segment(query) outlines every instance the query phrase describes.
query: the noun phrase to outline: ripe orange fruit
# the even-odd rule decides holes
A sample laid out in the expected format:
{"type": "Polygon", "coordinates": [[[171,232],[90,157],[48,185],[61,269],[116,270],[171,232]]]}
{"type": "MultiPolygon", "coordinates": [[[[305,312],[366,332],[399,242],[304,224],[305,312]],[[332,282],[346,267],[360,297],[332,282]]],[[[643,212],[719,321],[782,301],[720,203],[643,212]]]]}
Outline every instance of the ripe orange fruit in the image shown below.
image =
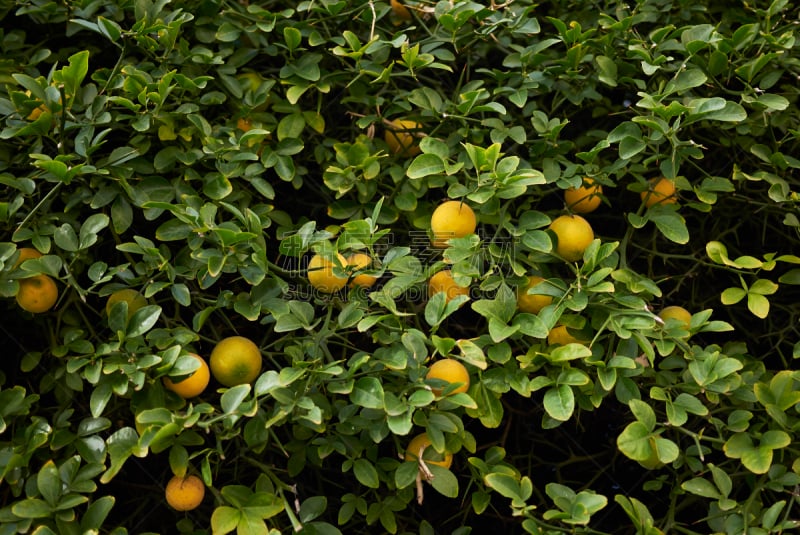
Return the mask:
{"type": "Polygon", "coordinates": [[[166,502],[177,511],[189,511],[198,507],[204,498],[205,492],[205,487],[201,479],[194,475],[188,475],[183,477],[175,475],[171,478],[167,484],[165,491],[166,502]]]}
{"type": "Polygon", "coordinates": [[[421,458],[427,465],[437,465],[446,468],[451,466],[453,457],[451,453],[440,453],[431,447],[431,443],[427,433],[421,433],[413,438],[409,443],[404,455],[405,461],[417,461],[421,458]]]}
{"type": "Polygon", "coordinates": [[[534,275],[528,277],[527,282],[524,286],[518,287],[517,292],[517,308],[523,312],[535,314],[546,306],[551,304],[553,299],[552,296],[539,294],[529,294],[528,290],[532,288],[545,280],[545,279],[539,276],[534,275]]]}
{"type": "Polygon", "coordinates": [[[356,272],[371,268],[372,261],[371,257],[364,253],[353,253],[347,257],[346,262],[347,266],[352,266],[352,268],[356,273],[350,280],[349,286],[352,288],[355,287],[368,288],[372,286],[376,283],[377,279],[375,276],[356,272]]]}
{"type": "Polygon", "coordinates": [[[136,311],[147,305],[147,300],[141,293],[134,289],[130,288],[125,288],[114,292],[110,295],[106,303],[105,308],[106,314],[109,315],[113,307],[116,303],[124,301],[128,303],[127,316],[129,320],[136,311]]]}
{"type": "Polygon", "coordinates": [[[672,204],[677,202],[675,183],[672,180],[662,177],[650,179],[648,182],[648,189],[641,192],[640,196],[646,207],[649,208],[657,204],[672,204]]]}
{"type": "Polygon", "coordinates": [[[685,329],[689,330],[692,314],[687,310],[680,306],[672,305],[664,308],[658,315],[665,322],[669,319],[675,319],[681,321],[684,325],[685,329]]]}
{"type": "Polygon", "coordinates": [[[417,143],[417,136],[411,131],[421,129],[423,125],[415,121],[402,119],[396,119],[388,124],[385,129],[384,135],[384,139],[393,154],[398,154],[404,156],[414,156],[420,153],[421,151],[417,143]]]}
{"type": "MultiPolygon", "coordinates": [[[[50,110],[46,103],[42,103],[37,107],[32,110],[26,118],[26,119],[30,121],[34,121],[38,119],[43,113],[50,110]]],[[[31,95],[31,91],[26,89],[26,95],[30,97],[31,95]]],[[[63,101],[61,97],[59,97],[59,104],[63,104],[63,101]]]]}
{"type": "Polygon", "coordinates": [[[445,269],[436,273],[429,279],[428,286],[428,296],[430,297],[439,292],[445,292],[447,302],[460,295],[469,295],[469,287],[465,287],[458,285],[454,279],[450,270],[445,269]]]}
{"type": "Polygon", "coordinates": [[[18,249],[19,255],[12,269],[16,269],[18,267],[26,260],[31,259],[39,258],[43,255],[39,251],[33,248],[27,247],[22,248],[18,249]]]}
{"type": "Polygon", "coordinates": [[[477,222],[475,213],[469,206],[462,201],[450,200],[439,205],[434,211],[431,218],[432,244],[434,247],[443,248],[448,246],[447,241],[452,238],[459,238],[467,236],[475,232],[477,222]]]}
{"type": "MultiPolygon", "coordinates": [[[[445,358],[434,362],[430,367],[425,379],[437,379],[451,383],[462,383],[451,392],[454,394],[467,392],[470,385],[470,377],[467,369],[460,361],[450,358],[445,358]]],[[[431,389],[438,397],[445,388],[435,387],[431,389]]]]}
{"type": "MultiPolygon", "coordinates": [[[[340,290],[347,284],[347,277],[336,276],[333,272],[334,262],[318,254],[312,257],[307,266],[307,276],[310,284],[320,292],[330,294],[340,290]]],[[[337,253],[338,259],[342,267],[347,266],[347,261],[343,255],[337,253]]]]}
{"type": "Polygon", "coordinates": [[[549,333],[547,339],[549,345],[566,345],[572,343],[584,344],[586,342],[577,338],[570,333],[565,325],[557,325],[549,333]]]}
{"type": "Polygon", "coordinates": [[[252,120],[248,117],[241,117],[237,119],[236,128],[243,132],[247,132],[253,128],[252,124],[252,120]]]}
{"type": "Polygon", "coordinates": [[[261,374],[262,359],[260,351],[257,345],[249,339],[242,336],[231,336],[219,341],[212,351],[209,360],[211,373],[218,382],[229,387],[247,383],[251,383],[261,374]]]}
{"type": "Polygon", "coordinates": [[[575,213],[583,214],[592,212],[598,208],[601,203],[602,185],[596,184],[592,178],[585,177],[581,186],[577,188],[570,188],[564,191],[564,197],[568,210],[575,213]]]}
{"type": "Polygon", "coordinates": [[[398,0],[390,0],[391,9],[396,17],[401,20],[405,21],[409,21],[412,19],[412,15],[409,9],[398,0]]]}
{"type": "Polygon", "coordinates": [[[176,393],[184,399],[194,398],[203,392],[209,383],[210,379],[210,372],[209,367],[203,358],[196,354],[191,353],[190,356],[196,359],[200,362],[200,367],[194,371],[191,375],[176,383],[172,381],[170,377],[164,376],[163,381],[166,388],[176,393]]]}
{"type": "Polygon", "coordinates": [[[19,280],[19,287],[16,297],[16,301],[21,308],[32,313],[42,313],[51,309],[55,304],[58,298],[58,288],[54,280],[49,276],[45,274],[40,274],[34,276],[19,280]]]}
{"type": "Polygon", "coordinates": [[[557,236],[556,253],[566,260],[572,262],[580,260],[583,256],[584,251],[594,239],[594,234],[591,225],[582,217],[578,215],[562,215],[552,221],[549,227],[557,236]]]}

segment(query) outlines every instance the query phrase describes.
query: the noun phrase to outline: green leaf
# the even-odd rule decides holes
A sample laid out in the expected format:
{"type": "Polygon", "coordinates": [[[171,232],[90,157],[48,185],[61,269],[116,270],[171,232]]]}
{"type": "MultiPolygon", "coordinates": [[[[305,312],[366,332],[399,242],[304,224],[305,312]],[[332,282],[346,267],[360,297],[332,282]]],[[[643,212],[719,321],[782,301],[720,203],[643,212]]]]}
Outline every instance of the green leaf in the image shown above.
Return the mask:
{"type": "Polygon", "coordinates": [[[312,496],[301,503],[298,513],[301,522],[305,523],[313,520],[323,514],[327,506],[327,498],[324,496],[312,496]]]}
{"type": "Polygon", "coordinates": [[[85,533],[94,530],[99,532],[112,508],[116,499],[112,496],[103,496],[90,504],[81,518],[80,525],[80,529],[85,533]]]}
{"type": "Polygon", "coordinates": [[[554,419],[560,421],[567,421],[573,413],[575,408],[575,399],[571,386],[562,384],[548,389],[545,393],[543,400],[544,407],[548,415],[554,419]]]}
{"type": "Polygon", "coordinates": [[[585,345],[578,343],[570,343],[564,346],[560,346],[553,350],[548,357],[549,360],[554,363],[590,357],[592,354],[591,350],[585,345]]]}
{"type": "Polygon", "coordinates": [[[302,40],[302,36],[301,31],[291,26],[285,26],[283,30],[284,37],[284,41],[287,47],[290,52],[294,51],[300,44],[302,40]]]}
{"type": "Polygon", "coordinates": [[[236,529],[242,517],[241,511],[232,507],[226,506],[219,506],[213,511],[211,518],[211,527],[214,534],[224,535],[233,531],[236,529]]]}
{"type": "Polygon", "coordinates": [[[629,159],[641,152],[646,148],[646,144],[643,140],[632,137],[624,137],[619,144],[619,156],[623,159],[629,159]]]}
{"type": "Polygon", "coordinates": [[[58,469],[53,461],[49,459],[42,467],[38,473],[36,480],[38,489],[40,493],[49,506],[54,507],[57,505],[62,493],[62,483],[58,469]]]}
{"type": "Polygon", "coordinates": [[[383,387],[379,379],[375,377],[363,377],[357,380],[350,395],[351,401],[357,405],[367,408],[376,409],[384,409],[384,392],[383,387]]]}
{"type": "Polygon", "coordinates": [[[128,323],[126,335],[129,339],[143,334],[150,330],[156,323],[159,319],[162,311],[160,306],[156,305],[146,305],[135,312],[128,323]]]}
{"type": "Polygon", "coordinates": [[[524,502],[527,498],[522,496],[520,484],[518,478],[509,474],[500,472],[493,472],[485,475],[483,478],[485,485],[505,497],[515,501],[524,502]]]}
{"type": "Polygon", "coordinates": [[[74,54],[68,58],[69,65],[60,70],[61,80],[64,84],[64,92],[68,95],[72,96],[76,95],[81,84],[88,72],[89,50],[84,50],[74,54]]]}
{"type": "Polygon", "coordinates": [[[231,414],[235,412],[250,392],[251,388],[251,384],[240,384],[230,388],[223,393],[220,399],[220,404],[224,414],[231,414]]]}
{"type": "Polygon", "coordinates": [[[751,293],[763,295],[771,295],[778,291],[779,286],[773,282],[767,279],[758,279],[748,288],[748,293],[751,293]]]}
{"type": "Polygon", "coordinates": [[[42,518],[50,516],[54,509],[43,500],[36,498],[27,498],[13,504],[11,508],[11,512],[18,517],[28,519],[42,518]]]}
{"type": "Polygon", "coordinates": [[[373,488],[375,489],[379,487],[380,482],[378,473],[373,464],[368,459],[359,458],[354,461],[353,468],[356,479],[362,484],[369,488],[373,488]]]}
{"type": "Polygon", "coordinates": [[[737,303],[743,299],[747,295],[747,291],[742,288],[732,287],[724,289],[721,295],[721,302],[726,305],[732,305],[737,303]]]}
{"type": "Polygon", "coordinates": [[[761,294],[747,292],[747,306],[749,311],[762,320],[767,317],[769,313],[770,305],[769,300],[761,294]]]}
{"type": "Polygon", "coordinates": [[[439,155],[431,153],[423,153],[414,158],[406,171],[407,176],[412,179],[417,179],[436,174],[440,174],[445,172],[445,163],[439,155]]]}
{"type": "Polygon", "coordinates": [[[444,496],[451,498],[454,498],[458,497],[459,491],[458,481],[455,475],[449,470],[439,465],[429,464],[428,467],[434,477],[430,481],[431,486],[438,492],[444,496]]]}
{"type": "Polygon", "coordinates": [[[666,96],[674,92],[681,93],[692,88],[699,87],[707,81],[707,77],[700,68],[691,68],[686,70],[679,72],[675,78],[667,83],[663,92],[666,96]]]}
{"type": "Polygon", "coordinates": [[[622,453],[633,460],[644,461],[650,458],[654,452],[650,442],[650,438],[653,430],[640,421],[636,421],[629,424],[617,438],[617,447],[622,453]]]}
{"type": "Polygon", "coordinates": [[[679,244],[686,244],[689,240],[689,232],[684,218],[678,212],[661,205],[656,205],[648,209],[648,217],[656,226],[661,233],[669,240],[679,244]]]}
{"type": "Polygon", "coordinates": [[[763,474],[767,472],[772,464],[773,450],[783,448],[791,444],[791,437],[782,430],[770,430],[762,435],[761,442],[758,446],[754,445],[751,436],[746,433],[737,433],[730,437],[722,447],[727,457],[740,459],[745,468],[756,474],[763,474]]]}
{"type": "Polygon", "coordinates": [[[719,499],[724,497],[717,487],[709,481],[703,478],[697,477],[682,483],[681,488],[690,493],[707,498],[714,499],[719,499]]]}
{"type": "Polygon", "coordinates": [[[654,430],[656,423],[656,419],[655,412],[649,404],[643,401],[637,399],[633,399],[628,404],[630,409],[637,421],[641,422],[648,430],[648,432],[654,430]]]}

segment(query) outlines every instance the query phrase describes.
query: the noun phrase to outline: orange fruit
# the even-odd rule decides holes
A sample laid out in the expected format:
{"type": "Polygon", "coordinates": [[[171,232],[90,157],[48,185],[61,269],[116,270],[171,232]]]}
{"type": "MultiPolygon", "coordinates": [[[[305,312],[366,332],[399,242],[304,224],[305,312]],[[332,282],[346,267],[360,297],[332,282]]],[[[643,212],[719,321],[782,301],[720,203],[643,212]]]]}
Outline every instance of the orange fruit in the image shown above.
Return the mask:
{"type": "MultiPolygon", "coordinates": [[[[312,257],[307,266],[307,276],[310,284],[320,292],[330,294],[340,290],[347,284],[347,277],[341,277],[333,274],[334,262],[318,254],[312,257]]],[[[347,261],[343,255],[337,253],[338,259],[342,267],[347,266],[347,261]]]]}
{"type": "MultiPolygon", "coordinates": [[[[30,121],[34,121],[38,119],[43,113],[50,110],[48,106],[44,102],[37,107],[33,109],[26,118],[26,119],[30,121]]],[[[26,95],[30,97],[31,95],[31,91],[26,89],[26,95]]],[[[63,101],[61,97],[59,97],[59,104],[63,104],[63,101]]]]}
{"type": "Polygon", "coordinates": [[[26,260],[31,259],[39,258],[43,255],[39,251],[33,248],[27,247],[22,248],[18,249],[19,256],[14,264],[12,269],[16,269],[18,267],[26,260]]]}
{"type": "Polygon", "coordinates": [[[203,392],[209,383],[210,379],[210,373],[209,366],[203,358],[196,354],[191,353],[190,356],[196,359],[200,362],[200,367],[193,372],[187,377],[177,382],[173,382],[169,376],[163,376],[163,382],[166,388],[176,393],[184,399],[194,398],[203,392]]]}
{"type": "Polygon", "coordinates": [[[565,325],[558,325],[549,332],[547,339],[549,345],[566,345],[572,343],[584,344],[586,342],[577,338],[571,334],[565,325]]]}
{"type": "Polygon", "coordinates": [[[170,507],[178,511],[189,511],[198,507],[204,498],[205,492],[205,486],[200,478],[194,475],[189,475],[182,477],[176,475],[171,478],[167,484],[165,491],[166,500],[170,507]]]}
{"type": "Polygon", "coordinates": [[[556,253],[567,261],[573,262],[581,259],[585,250],[592,242],[594,238],[594,234],[591,225],[582,217],[578,215],[562,215],[552,221],[549,227],[556,235],[557,239],[556,249],[556,253]]]}
{"type": "Polygon", "coordinates": [[[432,244],[434,247],[443,248],[448,246],[447,241],[452,238],[459,238],[467,236],[474,233],[476,228],[477,222],[475,213],[469,206],[462,201],[450,200],[439,205],[434,211],[431,218],[432,244]]]}
{"type": "Polygon", "coordinates": [[[534,275],[528,277],[525,285],[517,289],[517,308],[523,312],[535,314],[548,305],[552,303],[553,297],[549,295],[536,294],[528,293],[528,290],[546,280],[539,276],[534,275]]]}
{"type": "Polygon", "coordinates": [[[55,304],[58,298],[58,288],[54,280],[49,276],[45,274],[40,274],[34,276],[19,280],[19,287],[16,297],[16,301],[21,308],[32,313],[42,313],[51,309],[55,304]]]}
{"type": "Polygon", "coordinates": [[[421,458],[427,465],[437,465],[446,468],[451,466],[453,457],[451,453],[440,453],[431,447],[431,443],[427,433],[421,433],[413,438],[409,443],[404,455],[405,461],[417,461],[421,458]]]}
{"type": "Polygon", "coordinates": [[[692,315],[688,310],[680,306],[673,305],[666,307],[659,312],[658,316],[666,322],[669,319],[675,319],[681,321],[683,324],[685,329],[688,330],[690,326],[692,315]]]}
{"type": "Polygon", "coordinates": [[[371,268],[372,260],[370,256],[364,253],[353,253],[347,257],[346,262],[347,266],[351,266],[355,274],[350,280],[349,286],[352,288],[355,287],[368,288],[374,285],[377,281],[377,277],[357,272],[371,268]]]}
{"type": "Polygon", "coordinates": [[[417,143],[417,137],[412,131],[422,129],[422,124],[411,120],[397,119],[388,124],[385,129],[384,135],[384,139],[393,154],[398,154],[404,156],[414,156],[420,153],[421,151],[417,143]]]}
{"type": "Polygon", "coordinates": [[[458,285],[454,279],[450,270],[445,269],[436,273],[429,279],[428,286],[428,295],[430,297],[439,292],[445,292],[447,302],[460,295],[469,295],[469,287],[465,287],[458,285]]]}
{"type": "Polygon", "coordinates": [[[603,190],[601,184],[596,184],[592,178],[585,177],[581,186],[577,188],[570,188],[564,191],[564,197],[568,210],[575,213],[583,214],[592,212],[598,208],[602,202],[601,195],[603,190]]]}
{"type": "Polygon", "coordinates": [[[241,117],[237,119],[236,128],[243,132],[247,132],[252,129],[252,120],[248,117],[241,117]]]}
{"type": "Polygon", "coordinates": [[[657,204],[672,204],[677,202],[675,183],[671,180],[663,177],[648,180],[648,189],[640,193],[641,198],[647,208],[651,207],[657,204]]]}
{"type": "MultiPolygon", "coordinates": [[[[450,358],[445,358],[434,362],[430,367],[425,379],[437,379],[451,383],[462,383],[451,392],[454,394],[467,392],[470,385],[470,377],[467,369],[460,361],[450,358]]],[[[437,396],[441,394],[444,388],[436,387],[431,389],[437,396]]]]}
{"type": "Polygon", "coordinates": [[[398,19],[404,21],[409,21],[413,18],[410,10],[398,0],[390,0],[390,3],[392,11],[397,18],[398,19]]]}
{"type": "Polygon", "coordinates": [[[127,316],[129,320],[136,311],[147,305],[147,300],[141,293],[134,289],[130,288],[125,288],[114,292],[110,295],[106,303],[105,308],[106,314],[109,315],[113,307],[116,303],[124,301],[128,303],[127,316]]]}
{"type": "Polygon", "coordinates": [[[212,351],[209,360],[211,374],[217,381],[225,386],[231,387],[241,384],[252,383],[261,374],[262,358],[258,346],[248,338],[241,336],[230,336],[218,342],[212,351]]]}

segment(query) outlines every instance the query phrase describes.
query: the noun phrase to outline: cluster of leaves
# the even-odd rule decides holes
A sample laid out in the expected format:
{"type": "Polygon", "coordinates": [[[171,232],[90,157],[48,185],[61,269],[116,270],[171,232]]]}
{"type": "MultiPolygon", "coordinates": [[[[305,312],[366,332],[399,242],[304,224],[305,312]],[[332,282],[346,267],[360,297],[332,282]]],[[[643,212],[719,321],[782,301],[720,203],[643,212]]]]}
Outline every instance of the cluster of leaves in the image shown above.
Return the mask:
{"type": "Polygon", "coordinates": [[[0,1],[0,295],[4,296],[2,330],[11,347],[0,370],[0,533],[151,532],[162,528],[167,514],[182,533],[341,533],[382,529],[391,533],[465,532],[482,526],[534,533],[661,532],[778,533],[798,526],[800,372],[791,371],[800,354],[798,286],[798,144],[796,11],[788,1],[712,7],[689,1],[593,2],[407,1],[404,11],[385,1],[258,2],[158,0],[52,2],[0,1]],[[186,351],[207,356],[217,341],[234,333],[252,338],[263,352],[265,370],[253,384],[212,388],[188,402],[163,387],[162,377],[186,375],[186,351]],[[587,216],[597,236],[579,262],[565,263],[556,253],[550,222],[565,211],[562,192],[587,176],[603,186],[603,206],[587,216]],[[368,253],[376,286],[323,295],[308,284],[305,267],[310,254],[368,253]],[[479,232],[432,250],[428,226],[433,207],[446,198],[462,199],[478,213],[479,232]],[[211,491],[199,509],[178,516],[164,505],[163,488],[171,474],[198,473],[211,491]],[[21,314],[13,299],[23,278],[39,274],[57,279],[61,294],[55,309],[43,315],[21,314]],[[425,377],[431,361],[446,356],[464,361],[472,378],[468,392],[435,391],[425,377]],[[405,460],[405,446],[424,430],[436,451],[455,454],[451,468],[405,460]],[[536,273],[553,302],[535,314],[517,310],[515,289],[536,273]],[[382,134],[394,119],[412,120],[419,153],[394,153],[382,134]],[[472,290],[467,297],[427,296],[428,277],[445,266],[472,290]],[[104,299],[119,287],[139,289],[150,303],[128,317],[120,307],[108,315],[104,299]],[[662,175],[677,184],[679,202],[646,207],[639,194],[662,175]],[[549,344],[548,332],[566,324],[587,343],[549,344]],[[672,303],[694,312],[689,326],[654,314],[672,303]],[[15,265],[21,247],[36,247],[44,256],[15,265]],[[606,426],[603,441],[585,430],[595,420],[606,426]]]}

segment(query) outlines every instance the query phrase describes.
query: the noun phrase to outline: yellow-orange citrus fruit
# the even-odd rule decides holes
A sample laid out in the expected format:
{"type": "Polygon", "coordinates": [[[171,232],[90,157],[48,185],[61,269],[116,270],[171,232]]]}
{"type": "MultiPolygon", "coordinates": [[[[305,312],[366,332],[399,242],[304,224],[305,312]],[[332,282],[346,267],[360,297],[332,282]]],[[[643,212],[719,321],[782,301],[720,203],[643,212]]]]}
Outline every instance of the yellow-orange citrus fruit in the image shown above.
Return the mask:
{"type": "MultiPolygon", "coordinates": [[[[335,265],[333,261],[323,257],[322,255],[314,255],[308,263],[307,272],[309,283],[317,290],[324,293],[333,293],[342,289],[347,283],[347,277],[335,275],[333,271],[335,265]]],[[[344,256],[337,253],[338,259],[342,267],[346,266],[347,262],[344,256]]]]}
{"type": "Polygon", "coordinates": [[[39,251],[33,248],[27,247],[22,248],[18,249],[19,255],[13,267],[14,270],[21,265],[25,260],[39,258],[43,255],[39,251]]]}
{"type": "Polygon", "coordinates": [[[533,287],[546,280],[539,276],[528,276],[527,283],[517,289],[517,308],[523,312],[535,314],[546,306],[551,304],[553,299],[551,295],[529,294],[528,290],[533,287]]]}
{"type": "Polygon", "coordinates": [[[404,457],[406,461],[418,461],[421,455],[422,460],[428,465],[437,465],[446,468],[451,466],[453,457],[451,453],[439,453],[432,447],[427,433],[422,433],[412,438],[406,449],[404,457]]]}
{"type": "MultiPolygon", "coordinates": [[[[48,106],[44,102],[42,104],[32,110],[26,119],[30,121],[34,121],[38,119],[45,111],[50,111],[48,106]]],[[[26,95],[30,97],[31,95],[31,91],[26,89],[26,95]]],[[[63,104],[62,98],[59,96],[59,104],[63,104]]]]}
{"type": "Polygon", "coordinates": [[[123,301],[128,303],[127,316],[129,320],[136,311],[147,305],[147,300],[141,293],[134,289],[127,288],[125,289],[117,290],[110,295],[105,306],[106,314],[109,315],[113,307],[116,303],[123,301]]]}
{"type": "Polygon", "coordinates": [[[601,195],[603,190],[601,185],[594,182],[593,178],[585,177],[580,187],[567,189],[564,193],[565,202],[568,209],[572,212],[582,214],[592,212],[598,208],[602,202],[601,195]]]}
{"type": "Polygon", "coordinates": [[[677,202],[675,183],[671,180],[663,177],[648,180],[648,189],[641,192],[641,198],[647,208],[651,207],[657,204],[672,204],[677,202]]]}
{"type": "Polygon", "coordinates": [[[37,313],[42,313],[51,309],[55,304],[58,298],[58,288],[54,280],[49,276],[45,274],[41,274],[19,280],[19,288],[16,296],[16,300],[19,306],[28,312],[37,313]]]}
{"type": "Polygon", "coordinates": [[[406,21],[410,21],[412,17],[410,10],[398,0],[390,0],[391,9],[396,17],[401,20],[406,21]]]}
{"type": "Polygon", "coordinates": [[[388,124],[385,129],[384,135],[384,139],[393,154],[399,154],[405,156],[415,156],[421,152],[417,142],[417,137],[413,131],[423,128],[421,124],[412,120],[396,119],[388,124]]]}
{"type": "Polygon", "coordinates": [[[219,341],[212,351],[209,360],[211,373],[218,382],[225,386],[231,387],[241,384],[251,383],[261,374],[262,358],[258,346],[248,338],[241,336],[231,336],[219,341]]]}
{"type": "MultiPolygon", "coordinates": [[[[462,383],[451,392],[454,394],[467,392],[470,385],[470,377],[467,369],[460,361],[450,358],[446,358],[435,361],[430,367],[425,379],[437,379],[451,383],[462,383]]],[[[437,395],[441,395],[444,388],[435,387],[431,390],[437,395]]]]}
{"type": "Polygon", "coordinates": [[[441,292],[445,293],[447,302],[460,295],[469,295],[469,287],[465,287],[458,285],[454,279],[450,270],[442,270],[433,275],[429,280],[428,285],[428,295],[430,297],[437,293],[441,292]]]}
{"type": "Polygon", "coordinates": [[[203,392],[209,383],[210,379],[210,373],[209,366],[203,358],[193,353],[189,355],[200,362],[200,367],[193,372],[189,376],[178,382],[173,382],[170,377],[163,377],[163,382],[166,388],[176,393],[184,399],[194,398],[203,392]]]}
{"type": "Polygon", "coordinates": [[[434,211],[431,218],[432,244],[434,247],[441,248],[447,247],[447,241],[452,238],[459,238],[467,236],[475,232],[477,221],[474,210],[462,201],[450,200],[439,205],[434,211]]]}
{"type": "MultiPolygon", "coordinates": [[[[351,266],[354,272],[371,268],[372,261],[371,257],[364,253],[353,253],[347,257],[346,262],[347,266],[351,266]]],[[[376,283],[377,279],[375,276],[362,273],[356,273],[350,280],[349,287],[357,287],[368,288],[372,286],[376,283]]]]}
{"type": "Polygon", "coordinates": [[[583,344],[586,342],[577,338],[570,333],[565,325],[559,325],[550,330],[547,339],[549,345],[566,345],[572,343],[578,343],[583,344]]]}
{"type": "Polygon", "coordinates": [[[685,329],[689,330],[692,314],[687,310],[680,306],[672,305],[664,308],[658,315],[665,322],[669,319],[675,319],[681,321],[684,325],[685,329]]]}
{"type": "Polygon", "coordinates": [[[247,132],[253,128],[251,119],[247,117],[241,117],[237,119],[236,128],[243,132],[247,132]]]}
{"type": "Polygon", "coordinates": [[[571,262],[580,260],[583,256],[584,251],[594,239],[594,234],[591,225],[582,217],[578,215],[562,215],[552,221],[549,227],[556,235],[557,239],[556,250],[557,254],[566,260],[571,262]]]}
{"type": "Polygon", "coordinates": [[[201,503],[205,494],[205,486],[200,478],[194,475],[188,475],[184,477],[178,476],[173,476],[167,484],[165,491],[166,500],[170,507],[178,511],[189,511],[198,507],[201,503]]]}

